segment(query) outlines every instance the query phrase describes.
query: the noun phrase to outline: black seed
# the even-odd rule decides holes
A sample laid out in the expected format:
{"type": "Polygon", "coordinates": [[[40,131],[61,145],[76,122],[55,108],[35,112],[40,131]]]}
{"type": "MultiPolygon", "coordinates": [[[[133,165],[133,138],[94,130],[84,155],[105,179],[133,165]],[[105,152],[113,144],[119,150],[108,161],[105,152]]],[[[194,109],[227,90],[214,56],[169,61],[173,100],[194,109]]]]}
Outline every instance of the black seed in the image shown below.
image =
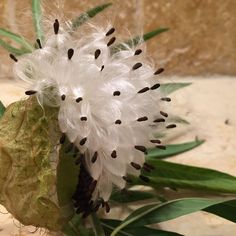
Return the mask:
{"type": "Polygon", "coordinates": [[[98,152],[96,151],[92,157],[91,162],[94,163],[96,162],[98,156],[98,152]]]}
{"type": "Polygon", "coordinates": [[[71,142],[65,149],[65,153],[70,153],[68,152],[72,151],[72,150],[74,146],[73,142],[72,144],[71,142]]]}
{"type": "Polygon", "coordinates": [[[165,122],[165,119],[161,118],[159,118],[153,121],[154,122],[156,123],[157,122],[165,122]]]}
{"type": "Polygon", "coordinates": [[[10,54],[9,53],[10,58],[16,62],[18,62],[18,59],[14,56],[16,55],[10,54]]]}
{"type": "Polygon", "coordinates": [[[160,114],[165,117],[168,117],[168,114],[162,111],[160,111],[160,114]]]}
{"type": "Polygon", "coordinates": [[[36,41],[40,49],[42,49],[42,45],[40,39],[37,39],[36,41]]]}
{"type": "Polygon", "coordinates": [[[60,139],[60,144],[64,144],[66,137],[66,135],[67,134],[63,133],[60,139]]]}
{"type": "Polygon", "coordinates": [[[145,166],[153,170],[155,169],[154,166],[151,165],[145,162],[144,165],[145,166]]]}
{"type": "Polygon", "coordinates": [[[61,99],[63,102],[66,98],[66,95],[64,94],[62,96],[61,94],[61,99]]]}
{"type": "Polygon", "coordinates": [[[135,70],[141,67],[142,65],[142,63],[137,63],[131,68],[134,70],[135,70]]]}
{"type": "Polygon", "coordinates": [[[171,124],[166,126],[167,129],[176,128],[177,127],[176,124],[171,124]]]}
{"type": "Polygon", "coordinates": [[[117,153],[116,150],[113,150],[111,154],[112,159],[113,158],[116,158],[117,157],[117,153]]]}
{"type": "Polygon", "coordinates": [[[87,139],[86,137],[80,140],[80,145],[82,146],[86,143],[87,139]]]}
{"type": "Polygon", "coordinates": [[[148,117],[144,116],[145,117],[141,117],[137,119],[138,122],[147,121],[148,119],[148,117]]]}
{"type": "Polygon", "coordinates": [[[150,140],[151,143],[161,144],[161,141],[157,139],[155,140],[150,140]]]}
{"type": "Polygon", "coordinates": [[[97,59],[101,53],[101,51],[102,50],[98,49],[95,51],[94,57],[95,55],[95,59],[97,59]]]}
{"type": "Polygon", "coordinates": [[[53,25],[54,29],[54,33],[57,35],[59,31],[59,23],[58,19],[56,19],[53,25]]]}
{"type": "Polygon", "coordinates": [[[29,90],[25,92],[25,94],[31,96],[29,95],[33,95],[37,93],[37,91],[33,90],[29,90]]]}
{"type": "Polygon", "coordinates": [[[151,180],[146,176],[140,175],[139,178],[145,182],[149,182],[151,180]]]}
{"type": "Polygon", "coordinates": [[[82,97],[78,97],[76,100],[77,104],[78,103],[84,99],[82,97]]]}
{"type": "Polygon", "coordinates": [[[133,181],[126,176],[121,177],[128,183],[133,183],[131,182],[133,181]]]}
{"type": "Polygon", "coordinates": [[[130,163],[132,167],[133,167],[137,170],[140,170],[141,168],[141,167],[138,163],[132,162],[130,163]]]}
{"type": "Polygon", "coordinates": [[[103,64],[100,71],[103,71],[104,67],[104,66],[103,64]]]}
{"type": "Polygon", "coordinates": [[[120,91],[115,91],[113,94],[113,96],[120,96],[121,92],[120,94],[120,91]]]}
{"type": "Polygon", "coordinates": [[[107,44],[108,48],[110,46],[115,42],[116,38],[117,37],[112,37],[107,44]]]}
{"type": "Polygon", "coordinates": [[[142,152],[146,153],[147,151],[146,147],[144,146],[143,146],[138,145],[134,146],[134,148],[142,152]]]}
{"type": "Polygon", "coordinates": [[[146,166],[143,166],[142,169],[143,170],[150,173],[151,171],[151,169],[146,166]]]}
{"type": "Polygon", "coordinates": [[[166,150],[166,146],[162,145],[156,145],[156,148],[163,150],[166,150]]]}
{"type": "Polygon", "coordinates": [[[171,100],[171,98],[165,97],[166,98],[161,98],[162,101],[170,102],[171,100]]]}
{"type": "Polygon", "coordinates": [[[164,70],[164,68],[160,68],[153,74],[156,75],[157,75],[163,72],[164,70]]]}
{"type": "Polygon", "coordinates": [[[141,49],[137,49],[134,54],[134,55],[138,55],[142,53],[142,50],[141,49]]]}
{"type": "Polygon", "coordinates": [[[159,83],[154,85],[149,89],[154,90],[160,87],[160,84],[159,83]]]}
{"type": "Polygon", "coordinates": [[[109,213],[110,211],[110,207],[108,203],[109,202],[104,202],[105,210],[106,208],[106,213],[109,213]]]}
{"type": "Polygon", "coordinates": [[[73,58],[74,52],[74,48],[73,50],[72,48],[68,50],[68,59],[71,60],[72,56],[73,58]]]}
{"type": "Polygon", "coordinates": [[[116,119],[115,124],[121,124],[122,123],[121,120],[117,120],[116,119]]]}
{"type": "Polygon", "coordinates": [[[139,91],[137,92],[139,93],[143,93],[149,90],[149,87],[145,87],[139,91]]]}
{"type": "Polygon", "coordinates": [[[87,121],[87,117],[81,117],[80,120],[83,121],[87,121]]]}
{"type": "Polygon", "coordinates": [[[115,28],[111,28],[106,34],[106,36],[109,36],[115,32],[115,28]]]}

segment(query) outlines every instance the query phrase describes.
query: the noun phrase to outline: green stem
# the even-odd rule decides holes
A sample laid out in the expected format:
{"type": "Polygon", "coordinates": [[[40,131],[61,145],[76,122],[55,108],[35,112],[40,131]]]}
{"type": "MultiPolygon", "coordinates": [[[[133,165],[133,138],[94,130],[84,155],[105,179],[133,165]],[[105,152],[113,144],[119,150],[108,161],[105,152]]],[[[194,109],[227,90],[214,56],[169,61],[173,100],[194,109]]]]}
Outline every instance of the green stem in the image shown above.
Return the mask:
{"type": "Polygon", "coordinates": [[[96,213],[92,213],[91,216],[91,217],[93,224],[94,228],[95,236],[105,236],[105,234],[100,222],[98,218],[97,217],[96,213]]]}

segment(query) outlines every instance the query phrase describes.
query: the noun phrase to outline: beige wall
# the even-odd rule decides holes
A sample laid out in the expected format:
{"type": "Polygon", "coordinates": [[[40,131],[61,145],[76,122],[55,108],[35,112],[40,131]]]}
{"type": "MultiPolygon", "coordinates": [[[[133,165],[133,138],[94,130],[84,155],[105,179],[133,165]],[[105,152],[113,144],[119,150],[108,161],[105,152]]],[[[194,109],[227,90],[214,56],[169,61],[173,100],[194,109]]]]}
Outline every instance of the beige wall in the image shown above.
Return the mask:
{"type": "MultiPolygon", "coordinates": [[[[106,11],[106,17],[110,17],[116,25],[128,28],[131,33],[138,33],[143,27],[145,32],[160,27],[169,27],[170,31],[165,33],[157,38],[148,42],[148,50],[154,57],[156,65],[164,66],[168,74],[190,75],[207,74],[218,74],[236,75],[236,0],[112,0],[114,6],[106,11]]],[[[1,25],[10,27],[15,30],[19,30],[26,34],[32,35],[32,30],[29,23],[30,21],[29,12],[30,8],[29,4],[31,0],[0,0],[0,19],[1,25]],[[14,9],[14,5],[18,11],[9,13],[9,9],[14,9]],[[15,14],[18,23],[13,22],[15,14]],[[20,26],[16,26],[20,21],[20,26]],[[27,24],[24,23],[27,19],[27,24]]],[[[88,8],[109,1],[99,0],[65,0],[65,7],[68,12],[67,16],[78,14],[88,8]]],[[[51,12],[52,7],[46,4],[46,9],[51,12]]],[[[53,1],[43,1],[47,3],[53,1]]]]}

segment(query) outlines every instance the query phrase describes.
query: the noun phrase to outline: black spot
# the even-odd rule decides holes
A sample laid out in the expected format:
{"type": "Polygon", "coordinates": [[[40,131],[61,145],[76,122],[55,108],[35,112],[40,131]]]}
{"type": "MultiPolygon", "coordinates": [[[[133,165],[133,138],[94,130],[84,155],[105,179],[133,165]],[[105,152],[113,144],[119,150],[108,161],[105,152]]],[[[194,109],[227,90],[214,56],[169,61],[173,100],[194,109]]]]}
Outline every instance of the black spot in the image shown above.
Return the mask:
{"type": "Polygon", "coordinates": [[[86,143],[87,139],[86,137],[80,140],[80,145],[82,146],[86,143]]]}
{"type": "Polygon", "coordinates": [[[59,31],[59,23],[58,19],[56,19],[53,25],[54,29],[54,33],[57,35],[59,31]]]}
{"type": "Polygon", "coordinates": [[[77,104],[78,103],[84,99],[82,97],[78,97],[76,100],[77,104]]]}
{"type": "Polygon", "coordinates": [[[154,72],[154,76],[155,75],[161,74],[164,70],[164,68],[159,68],[158,70],[154,72]]]}
{"type": "Polygon", "coordinates": [[[14,56],[16,55],[10,54],[9,55],[10,57],[13,61],[18,62],[18,59],[14,56]]]}
{"type": "Polygon", "coordinates": [[[135,64],[132,68],[134,70],[135,70],[141,67],[142,65],[143,64],[139,62],[135,64]]]}
{"type": "Polygon", "coordinates": [[[110,46],[115,42],[116,38],[117,37],[112,37],[107,44],[108,48],[110,46]]]}
{"type": "Polygon", "coordinates": [[[112,159],[113,158],[116,158],[117,157],[117,153],[116,150],[113,150],[111,154],[112,159]]]}
{"type": "Polygon", "coordinates": [[[95,51],[94,57],[95,55],[95,59],[97,59],[101,53],[101,51],[102,50],[98,49],[95,51]]]}
{"type": "Polygon", "coordinates": [[[33,95],[37,93],[37,91],[33,90],[29,90],[25,92],[25,94],[31,96],[29,95],[33,95]]]}
{"type": "Polygon", "coordinates": [[[165,117],[168,117],[168,114],[166,112],[160,111],[160,114],[165,117]]]}
{"type": "Polygon", "coordinates": [[[38,45],[39,48],[42,49],[42,45],[40,39],[37,39],[36,41],[38,45]]]}
{"type": "Polygon", "coordinates": [[[160,84],[158,83],[154,85],[149,89],[154,90],[160,87],[160,84]]]}
{"type": "Polygon", "coordinates": [[[120,96],[121,92],[120,94],[120,91],[115,91],[114,93],[113,91],[113,96],[120,96]]]}
{"type": "Polygon", "coordinates": [[[136,145],[135,147],[134,145],[134,148],[144,153],[147,153],[147,150],[145,146],[136,145]]]}
{"type": "Polygon", "coordinates": [[[137,92],[140,93],[144,93],[148,91],[149,91],[149,87],[145,87],[139,91],[137,92]]]}
{"type": "Polygon", "coordinates": [[[70,48],[68,51],[68,58],[70,61],[73,56],[74,54],[74,49],[70,48]]]}
{"type": "Polygon", "coordinates": [[[115,32],[115,28],[111,28],[106,34],[106,36],[109,36],[115,32]]]}
{"type": "Polygon", "coordinates": [[[134,55],[138,55],[142,53],[142,50],[141,49],[137,49],[134,54],[134,55]]]}
{"type": "Polygon", "coordinates": [[[121,120],[117,120],[116,119],[115,124],[121,124],[122,123],[121,120]]]}
{"type": "Polygon", "coordinates": [[[98,154],[97,150],[92,157],[91,160],[92,163],[95,163],[97,159],[98,155],[98,154]]]}
{"type": "Polygon", "coordinates": [[[137,119],[138,122],[147,121],[148,119],[148,117],[144,116],[145,117],[141,117],[137,119]]]}
{"type": "Polygon", "coordinates": [[[170,124],[165,127],[168,129],[176,128],[177,127],[176,124],[170,124]]]}

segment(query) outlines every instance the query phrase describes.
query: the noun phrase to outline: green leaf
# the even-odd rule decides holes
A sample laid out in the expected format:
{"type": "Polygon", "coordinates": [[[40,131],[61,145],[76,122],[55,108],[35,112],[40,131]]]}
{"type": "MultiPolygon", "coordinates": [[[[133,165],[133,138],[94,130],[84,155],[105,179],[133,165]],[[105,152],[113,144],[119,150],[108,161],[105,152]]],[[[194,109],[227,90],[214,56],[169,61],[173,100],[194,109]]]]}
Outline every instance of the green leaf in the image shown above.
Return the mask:
{"type": "MultiPolygon", "coordinates": [[[[236,177],[218,171],[205,168],[202,168],[185,165],[173,163],[155,159],[151,159],[147,162],[155,168],[151,173],[142,173],[149,177],[150,181],[146,185],[154,187],[165,187],[187,189],[191,189],[207,191],[213,191],[217,193],[236,193],[236,177]]],[[[132,176],[133,184],[145,184],[138,178],[132,176]]]]}
{"type": "Polygon", "coordinates": [[[115,191],[112,193],[111,200],[121,203],[127,203],[136,201],[140,201],[150,199],[157,198],[154,194],[147,192],[140,191],[134,190],[128,190],[124,191],[115,191]]]}
{"type": "Polygon", "coordinates": [[[188,214],[198,211],[203,210],[203,209],[214,205],[225,201],[220,200],[210,199],[192,198],[188,198],[184,199],[179,199],[171,201],[166,203],[160,204],[153,204],[142,207],[138,209],[133,212],[112,232],[111,236],[117,235],[120,231],[127,227],[139,227],[156,223],[167,221],[188,214]]]}
{"type": "Polygon", "coordinates": [[[0,45],[10,53],[12,53],[17,56],[27,53],[31,52],[30,51],[25,49],[18,49],[14,47],[13,47],[4,41],[0,39],[0,45]]]}
{"type": "Polygon", "coordinates": [[[153,148],[148,150],[148,154],[146,155],[147,159],[154,158],[156,158],[161,159],[170,157],[184,152],[188,151],[197,147],[203,143],[204,143],[204,140],[196,140],[194,141],[180,144],[176,144],[166,145],[166,150],[156,149],[158,148],[153,148]]]}
{"type": "Polygon", "coordinates": [[[6,109],[2,102],[0,100],[0,119],[2,117],[6,109]]]}
{"type": "Polygon", "coordinates": [[[141,36],[137,36],[132,39],[129,40],[124,43],[119,44],[112,47],[111,50],[111,51],[113,54],[117,52],[122,50],[126,50],[127,48],[127,44],[130,47],[134,47],[140,44],[144,41],[146,41],[160,34],[169,30],[168,28],[159,28],[155,30],[147,33],[141,36]]]}
{"type": "MultiPolygon", "coordinates": [[[[136,227],[134,228],[128,227],[118,232],[120,233],[116,234],[119,236],[145,236],[143,235],[152,236],[181,236],[180,234],[172,232],[160,230],[142,226],[143,227],[136,227]]],[[[102,219],[101,222],[107,236],[110,236],[110,233],[118,226],[122,223],[122,221],[110,219],[102,219]]]]}
{"type": "Polygon", "coordinates": [[[170,116],[168,120],[168,122],[170,122],[182,124],[189,125],[190,123],[186,120],[178,116],[174,115],[175,116],[170,116]]]}
{"type": "Polygon", "coordinates": [[[72,28],[75,30],[76,29],[84,23],[91,18],[92,18],[98,14],[99,13],[106,9],[108,7],[112,5],[112,3],[108,3],[101,5],[97,6],[94,8],[90,9],[85,13],[83,13],[78,17],[72,21],[72,28]]]}
{"type": "Polygon", "coordinates": [[[160,87],[163,94],[168,95],[176,91],[177,90],[178,90],[187,86],[191,85],[193,83],[164,83],[166,84],[161,84],[161,87],[160,87]]]}
{"type": "Polygon", "coordinates": [[[31,53],[34,49],[33,47],[26,39],[19,35],[11,32],[5,29],[1,28],[0,29],[0,35],[8,38],[14,41],[22,46],[26,49],[30,51],[31,53]]]}
{"type": "Polygon", "coordinates": [[[42,42],[44,39],[44,35],[42,29],[41,20],[42,16],[41,5],[41,0],[32,0],[32,13],[34,25],[35,31],[37,38],[41,40],[42,42]]]}

